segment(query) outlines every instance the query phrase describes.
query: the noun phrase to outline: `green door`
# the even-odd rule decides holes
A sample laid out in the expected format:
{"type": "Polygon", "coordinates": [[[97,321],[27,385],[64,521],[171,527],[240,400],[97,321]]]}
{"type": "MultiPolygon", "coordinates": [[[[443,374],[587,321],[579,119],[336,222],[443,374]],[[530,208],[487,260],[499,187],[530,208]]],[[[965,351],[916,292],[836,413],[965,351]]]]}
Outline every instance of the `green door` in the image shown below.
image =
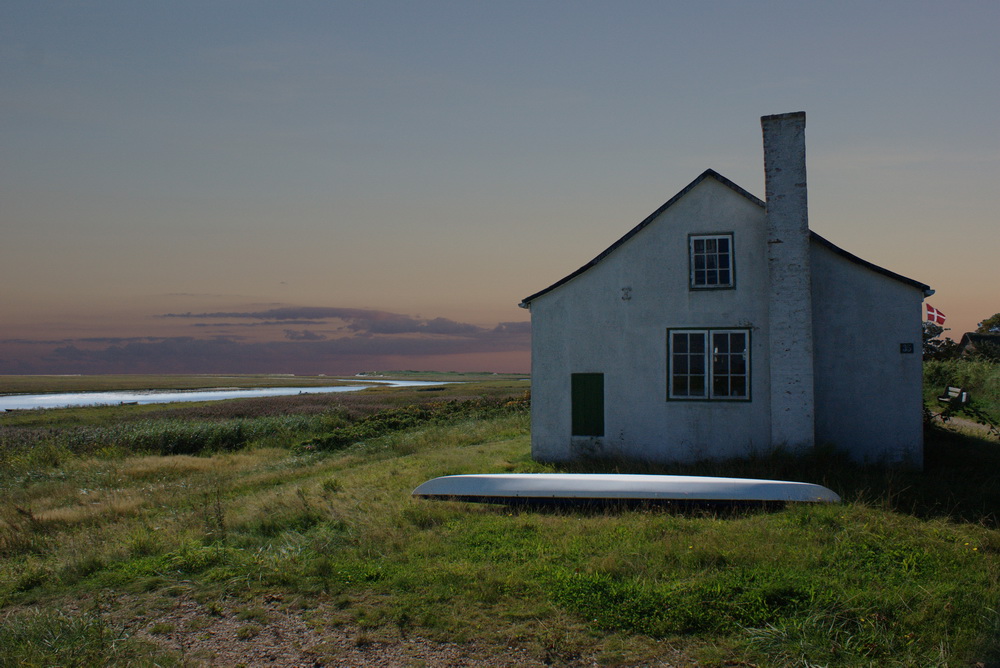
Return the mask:
{"type": "Polygon", "coordinates": [[[598,373],[578,373],[571,376],[572,432],[572,436],[604,436],[604,374],[598,373]]]}

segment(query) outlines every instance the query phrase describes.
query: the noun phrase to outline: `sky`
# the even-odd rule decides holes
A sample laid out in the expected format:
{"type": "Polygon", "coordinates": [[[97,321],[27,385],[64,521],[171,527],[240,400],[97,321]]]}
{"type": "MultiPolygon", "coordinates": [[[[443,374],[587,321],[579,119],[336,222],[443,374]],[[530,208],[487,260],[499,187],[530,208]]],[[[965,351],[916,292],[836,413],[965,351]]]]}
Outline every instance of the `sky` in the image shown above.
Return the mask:
{"type": "Polygon", "coordinates": [[[945,313],[954,339],[1000,309],[1000,2],[761,2],[421,1],[174,0],[170,2],[6,0],[0,11],[0,373],[347,373],[395,369],[526,372],[530,365],[530,314],[516,304],[591,260],[709,167],[763,198],[760,116],[805,110],[811,229],[848,251],[936,290],[928,302],[945,313]]]}

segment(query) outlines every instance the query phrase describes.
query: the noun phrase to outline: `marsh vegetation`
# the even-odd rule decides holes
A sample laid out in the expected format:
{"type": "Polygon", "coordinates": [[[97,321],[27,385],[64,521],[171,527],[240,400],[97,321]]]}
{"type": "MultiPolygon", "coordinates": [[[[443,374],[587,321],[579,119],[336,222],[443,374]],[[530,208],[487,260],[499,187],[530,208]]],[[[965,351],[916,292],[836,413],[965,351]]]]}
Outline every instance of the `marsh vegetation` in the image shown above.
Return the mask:
{"type": "Polygon", "coordinates": [[[189,665],[286,660],[359,663],[376,657],[386,666],[461,660],[484,665],[734,665],[967,665],[1000,660],[1000,457],[995,442],[929,425],[925,473],[855,466],[833,451],[818,450],[804,457],[772,452],[747,461],[664,468],[624,462],[583,462],[569,469],[734,475],[808,480],[830,486],[846,500],[840,505],[795,505],[771,511],[670,508],[529,509],[411,499],[409,491],[430,477],[455,473],[556,470],[530,460],[527,382],[509,378],[436,390],[374,389],[351,395],[310,395],[184,406],[129,406],[16,413],[0,417],[0,665],[189,665]]]}

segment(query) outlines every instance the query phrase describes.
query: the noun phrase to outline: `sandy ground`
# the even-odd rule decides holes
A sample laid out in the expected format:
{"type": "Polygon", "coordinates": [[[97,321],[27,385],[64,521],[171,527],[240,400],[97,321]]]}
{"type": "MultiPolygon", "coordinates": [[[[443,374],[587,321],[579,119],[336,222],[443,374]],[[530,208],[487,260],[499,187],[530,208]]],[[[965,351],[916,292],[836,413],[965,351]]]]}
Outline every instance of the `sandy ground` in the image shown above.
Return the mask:
{"type": "MultiPolygon", "coordinates": [[[[347,626],[319,627],[307,623],[302,612],[288,610],[279,597],[272,597],[252,607],[254,614],[247,619],[247,606],[203,605],[188,597],[178,597],[171,607],[148,614],[135,622],[142,625],[134,636],[178,653],[189,666],[299,667],[344,666],[399,668],[436,667],[570,666],[575,667],[606,665],[591,657],[535,656],[524,648],[504,647],[473,643],[444,643],[397,633],[387,638],[383,632],[371,638],[364,630],[347,626]]],[[[672,650],[666,650],[667,655],[651,665],[663,668],[696,665],[672,650]]]]}

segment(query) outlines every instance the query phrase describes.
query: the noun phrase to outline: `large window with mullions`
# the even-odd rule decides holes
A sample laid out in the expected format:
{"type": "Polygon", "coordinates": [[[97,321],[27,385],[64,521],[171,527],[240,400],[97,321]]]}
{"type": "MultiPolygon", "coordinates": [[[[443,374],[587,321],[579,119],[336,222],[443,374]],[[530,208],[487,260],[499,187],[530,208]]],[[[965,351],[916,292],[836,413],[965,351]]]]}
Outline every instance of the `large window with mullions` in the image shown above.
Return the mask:
{"type": "Polygon", "coordinates": [[[690,285],[691,289],[709,289],[732,288],[735,284],[735,279],[733,257],[733,234],[715,234],[713,235],[693,235],[689,237],[690,285]]]}
{"type": "Polygon", "coordinates": [[[672,329],[667,332],[668,354],[668,398],[672,400],[732,400],[745,401],[750,399],[750,332],[744,329],[672,329]]]}

